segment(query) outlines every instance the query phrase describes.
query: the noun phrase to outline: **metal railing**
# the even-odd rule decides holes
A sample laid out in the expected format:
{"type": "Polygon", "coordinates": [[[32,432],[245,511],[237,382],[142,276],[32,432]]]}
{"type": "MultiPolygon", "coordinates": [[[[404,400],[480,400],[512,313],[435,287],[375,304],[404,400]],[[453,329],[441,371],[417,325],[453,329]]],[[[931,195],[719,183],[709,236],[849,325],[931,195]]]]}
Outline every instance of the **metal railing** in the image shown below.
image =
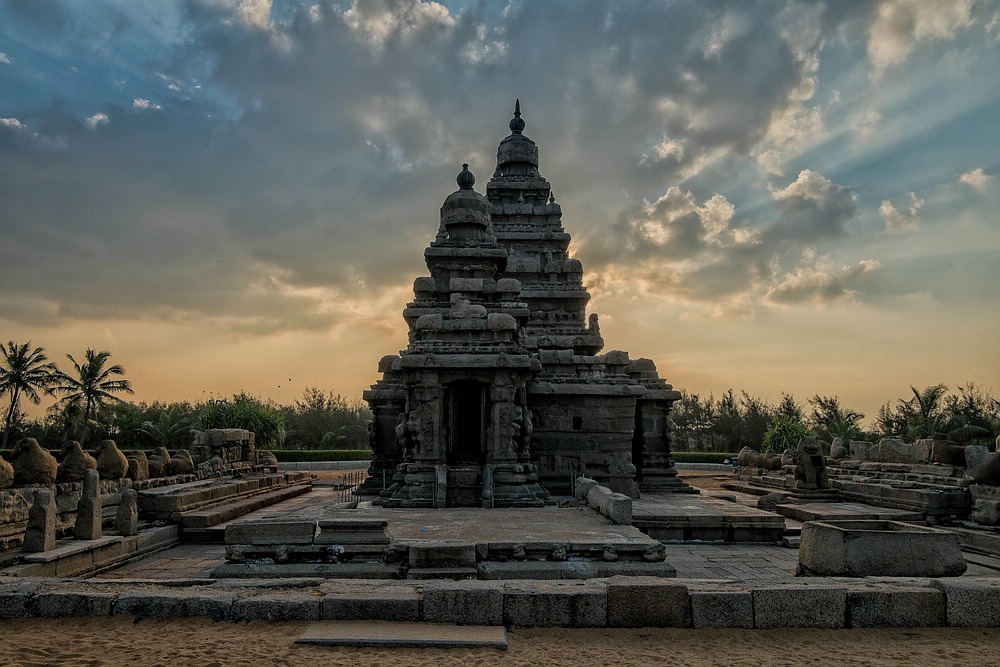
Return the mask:
{"type": "Polygon", "coordinates": [[[337,502],[347,502],[352,500],[356,490],[365,479],[367,472],[363,470],[352,470],[343,474],[333,485],[336,492],[337,502]]]}

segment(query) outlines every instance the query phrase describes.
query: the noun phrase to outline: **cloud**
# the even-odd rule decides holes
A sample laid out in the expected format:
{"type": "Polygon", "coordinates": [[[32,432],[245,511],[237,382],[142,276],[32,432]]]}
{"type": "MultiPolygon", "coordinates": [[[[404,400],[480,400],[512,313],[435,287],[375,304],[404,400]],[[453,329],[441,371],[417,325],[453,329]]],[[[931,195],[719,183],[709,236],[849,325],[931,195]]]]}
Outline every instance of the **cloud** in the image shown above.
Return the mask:
{"type": "Polygon", "coordinates": [[[846,233],[846,225],[857,217],[857,207],[854,197],[849,189],[812,170],[806,169],[800,172],[796,180],[783,189],[772,189],[772,197],[781,217],[767,232],[766,239],[795,239],[800,242],[811,243],[819,240],[843,237],[846,233]]]}
{"type": "Polygon", "coordinates": [[[146,110],[150,109],[155,110],[160,110],[162,106],[155,104],[151,103],[148,99],[140,98],[135,98],[133,101],[133,108],[139,110],[146,110]]]}
{"type": "Polygon", "coordinates": [[[919,42],[923,41],[952,39],[959,30],[971,25],[972,0],[953,0],[945,2],[924,2],[920,0],[882,0],[879,4],[873,21],[870,26],[867,48],[869,58],[877,75],[891,66],[904,62],[919,42]]]}
{"type": "Polygon", "coordinates": [[[978,191],[983,192],[987,189],[993,179],[992,175],[986,174],[982,168],[977,168],[968,172],[962,174],[959,178],[960,182],[978,191]]]}
{"type": "Polygon", "coordinates": [[[900,210],[895,207],[890,200],[884,200],[878,210],[884,222],[887,231],[907,231],[919,228],[922,223],[920,213],[925,201],[916,197],[915,193],[909,193],[910,205],[904,210],[900,210]]]}
{"type": "Polygon", "coordinates": [[[803,253],[803,263],[781,277],[779,282],[767,291],[765,297],[769,302],[785,305],[808,303],[820,305],[854,301],[859,295],[858,291],[850,288],[850,284],[858,282],[859,278],[878,271],[882,265],[876,260],[864,260],[853,266],[844,266],[838,273],[827,258],[817,258],[812,250],[803,253]]]}
{"type": "Polygon", "coordinates": [[[11,61],[5,52],[0,52],[0,64],[11,64],[11,61]]]}
{"type": "Polygon", "coordinates": [[[103,112],[98,112],[88,117],[85,121],[86,125],[91,129],[95,129],[99,125],[105,124],[109,122],[109,119],[107,114],[103,112]]]}

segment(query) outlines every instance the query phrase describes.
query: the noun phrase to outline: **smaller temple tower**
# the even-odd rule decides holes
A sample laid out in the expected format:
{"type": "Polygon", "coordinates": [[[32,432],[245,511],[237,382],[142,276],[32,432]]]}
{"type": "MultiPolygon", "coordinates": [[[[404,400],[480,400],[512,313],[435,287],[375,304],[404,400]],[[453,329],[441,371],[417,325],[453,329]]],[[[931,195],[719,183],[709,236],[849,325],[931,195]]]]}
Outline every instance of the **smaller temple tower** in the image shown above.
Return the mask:
{"type": "Polygon", "coordinates": [[[396,422],[389,431],[399,444],[401,460],[393,477],[394,484],[382,494],[381,503],[390,507],[542,506],[549,496],[538,484],[527,452],[531,418],[526,408],[526,384],[539,365],[527,353],[521,327],[528,317],[528,306],[519,300],[520,284],[516,279],[504,278],[508,253],[497,243],[490,221],[490,203],[472,188],[476,179],[465,164],[457,179],[459,189],[447,197],[441,209],[439,231],[423,255],[431,275],[414,280],[414,298],[402,313],[409,327],[409,345],[400,355],[382,358],[383,379],[365,394],[376,415],[376,429],[385,433],[395,410],[396,422]]]}

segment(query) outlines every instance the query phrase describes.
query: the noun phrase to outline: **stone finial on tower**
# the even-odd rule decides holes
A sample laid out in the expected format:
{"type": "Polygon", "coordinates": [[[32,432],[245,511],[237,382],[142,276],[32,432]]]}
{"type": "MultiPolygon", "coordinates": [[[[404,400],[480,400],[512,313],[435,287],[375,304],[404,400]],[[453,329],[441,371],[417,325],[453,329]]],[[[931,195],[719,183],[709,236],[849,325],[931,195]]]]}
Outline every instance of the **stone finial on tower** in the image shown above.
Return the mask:
{"type": "Polygon", "coordinates": [[[467,190],[472,189],[476,181],[474,174],[468,169],[468,163],[463,163],[463,169],[456,178],[457,183],[460,189],[467,190]]]}
{"type": "Polygon", "coordinates": [[[515,104],[514,118],[510,121],[509,126],[510,129],[513,134],[521,134],[525,127],[525,123],[521,116],[519,101],[517,97],[515,104]]]}

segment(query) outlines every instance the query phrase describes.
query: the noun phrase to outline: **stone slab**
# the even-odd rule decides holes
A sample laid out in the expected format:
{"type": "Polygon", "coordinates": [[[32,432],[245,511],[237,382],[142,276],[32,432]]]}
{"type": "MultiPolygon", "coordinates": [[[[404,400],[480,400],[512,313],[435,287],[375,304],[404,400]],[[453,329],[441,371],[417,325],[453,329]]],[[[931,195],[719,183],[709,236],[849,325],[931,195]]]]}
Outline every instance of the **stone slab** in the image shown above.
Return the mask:
{"type": "Polygon", "coordinates": [[[670,581],[653,577],[637,577],[615,576],[607,580],[607,625],[613,627],[689,627],[691,623],[690,607],[687,587],[670,581]]]}
{"type": "Polygon", "coordinates": [[[796,627],[837,629],[845,627],[847,596],[846,588],[836,586],[813,586],[798,584],[775,584],[764,587],[752,589],[754,627],[763,629],[796,627]]]}
{"type": "Polygon", "coordinates": [[[947,621],[948,626],[967,627],[1000,627],[1000,579],[965,577],[935,580],[932,584],[946,595],[947,621]]]}
{"type": "Polygon", "coordinates": [[[369,582],[339,582],[335,585],[324,585],[319,588],[322,594],[321,619],[330,620],[376,620],[402,622],[420,622],[421,594],[419,588],[413,585],[387,584],[382,585],[369,582]]]}
{"type": "Polygon", "coordinates": [[[602,580],[584,581],[509,581],[504,588],[503,621],[506,626],[533,627],[603,627],[607,625],[608,615],[608,603],[607,584],[602,580]]]}
{"type": "Polygon", "coordinates": [[[294,642],[300,644],[314,644],[330,646],[418,648],[484,648],[507,649],[506,629],[501,626],[468,625],[464,626],[424,623],[374,622],[370,621],[350,622],[339,621],[335,623],[319,622],[310,624],[294,642]]]}
{"type": "Polygon", "coordinates": [[[854,628],[904,627],[938,627],[947,625],[946,606],[946,599],[943,591],[930,587],[908,587],[883,584],[879,585],[867,585],[861,589],[853,588],[847,592],[848,626],[854,628]]]}
{"type": "Polygon", "coordinates": [[[0,618],[15,618],[27,616],[30,610],[29,603],[31,598],[42,584],[42,578],[28,578],[8,580],[1,580],[0,587],[0,618]]]}
{"type": "Polygon", "coordinates": [[[748,590],[689,590],[691,609],[692,628],[743,628],[750,629],[754,627],[754,609],[752,592],[748,590]]]}
{"type": "Polygon", "coordinates": [[[429,581],[423,585],[422,620],[431,623],[449,623],[475,625],[499,625],[504,622],[504,584],[500,582],[473,580],[475,581],[429,581]]]}
{"type": "Polygon", "coordinates": [[[443,541],[425,541],[408,543],[408,555],[410,567],[415,569],[426,568],[476,568],[476,548],[475,543],[443,541]]]}
{"type": "Polygon", "coordinates": [[[188,617],[206,617],[215,620],[224,620],[230,618],[235,594],[231,591],[211,589],[207,587],[188,587],[190,588],[127,591],[118,596],[113,607],[113,614],[157,618],[188,617]]]}
{"type": "Polygon", "coordinates": [[[284,591],[270,591],[252,595],[240,595],[233,601],[231,615],[232,620],[264,620],[268,621],[305,620],[320,620],[322,598],[317,591],[304,591],[286,590],[284,591]]]}
{"type": "Polygon", "coordinates": [[[272,545],[312,544],[316,529],[316,523],[312,521],[261,520],[259,521],[240,521],[229,524],[226,528],[225,540],[227,544],[272,545]]]}

